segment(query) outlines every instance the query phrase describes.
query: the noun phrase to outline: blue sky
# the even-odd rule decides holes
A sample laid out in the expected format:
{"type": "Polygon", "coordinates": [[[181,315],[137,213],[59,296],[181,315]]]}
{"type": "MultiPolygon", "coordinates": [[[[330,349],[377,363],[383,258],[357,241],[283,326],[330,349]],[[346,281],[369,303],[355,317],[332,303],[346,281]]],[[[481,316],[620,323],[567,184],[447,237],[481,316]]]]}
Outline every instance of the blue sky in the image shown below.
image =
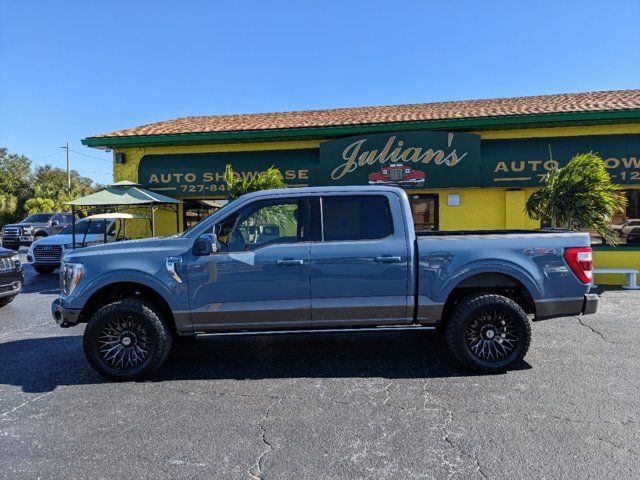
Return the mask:
{"type": "Polygon", "coordinates": [[[81,146],[80,139],[98,133],[182,116],[393,104],[599,90],[639,88],[640,71],[640,1],[386,1],[173,1],[58,1],[0,0],[0,144],[32,158],[35,164],[65,165],[64,153],[59,147],[69,140],[72,150],[72,167],[101,182],[111,181],[110,154],[81,146]]]}

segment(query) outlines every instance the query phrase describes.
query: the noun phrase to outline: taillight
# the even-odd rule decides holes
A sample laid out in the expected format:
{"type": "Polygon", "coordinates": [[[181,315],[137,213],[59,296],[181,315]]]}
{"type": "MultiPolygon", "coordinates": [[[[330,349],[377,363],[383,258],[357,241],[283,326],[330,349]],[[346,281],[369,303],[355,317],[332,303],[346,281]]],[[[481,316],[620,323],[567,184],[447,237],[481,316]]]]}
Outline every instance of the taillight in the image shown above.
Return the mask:
{"type": "Polygon", "coordinates": [[[593,264],[592,251],[591,247],[569,247],[564,250],[564,257],[568,265],[581,282],[587,284],[591,283],[593,278],[593,264]]]}

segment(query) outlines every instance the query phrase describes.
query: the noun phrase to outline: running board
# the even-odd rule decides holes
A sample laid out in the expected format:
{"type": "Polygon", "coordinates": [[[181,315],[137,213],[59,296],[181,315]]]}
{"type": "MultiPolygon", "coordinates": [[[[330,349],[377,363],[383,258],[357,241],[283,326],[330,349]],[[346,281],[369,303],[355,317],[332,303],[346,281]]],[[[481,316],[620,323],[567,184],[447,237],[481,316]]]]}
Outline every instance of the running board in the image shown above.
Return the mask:
{"type": "Polygon", "coordinates": [[[433,326],[412,325],[402,326],[388,326],[368,327],[346,328],[301,329],[290,330],[242,331],[232,331],[226,332],[202,333],[196,332],[196,337],[208,337],[231,336],[254,335],[292,334],[325,333],[361,332],[384,331],[399,331],[424,330],[433,331],[437,328],[433,326]]]}

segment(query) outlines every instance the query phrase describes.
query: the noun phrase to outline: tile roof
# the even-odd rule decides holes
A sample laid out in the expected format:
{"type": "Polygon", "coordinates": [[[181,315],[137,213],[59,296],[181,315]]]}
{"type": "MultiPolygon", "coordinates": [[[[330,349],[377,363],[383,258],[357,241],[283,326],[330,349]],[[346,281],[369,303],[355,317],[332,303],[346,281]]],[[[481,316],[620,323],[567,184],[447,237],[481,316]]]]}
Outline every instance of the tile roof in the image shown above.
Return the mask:
{"type": "Polygon", "coordinates": [[[130,137],[156,135],[248,131],[282,129],[377,124],[384,123],[479,118],[547,114],[610,111],[640,109],[640,89],[627,90],[575,93],[492,99],[453,101],[403,105],[347,108],[266,113],[210,116],[196,116],[184,117],[96,135],[88,138],[130,137]]]}

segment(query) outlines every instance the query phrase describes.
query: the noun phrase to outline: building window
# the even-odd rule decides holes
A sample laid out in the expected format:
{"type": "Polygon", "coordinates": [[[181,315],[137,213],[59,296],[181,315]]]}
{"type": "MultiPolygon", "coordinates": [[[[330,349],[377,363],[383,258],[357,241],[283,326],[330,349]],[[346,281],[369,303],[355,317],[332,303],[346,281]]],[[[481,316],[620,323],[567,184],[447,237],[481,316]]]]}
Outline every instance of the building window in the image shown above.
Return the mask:
{"type": "Polygon", "coordinates": [[[640,219],[640,190],[626,190],[624,193],[627,198],[628,204],[626,208],[626,219],[640,219]]]}
{"type": "Polygon", "coordinates": [[[195,225],[228,202],[224,200],[184,200],[183,207],[183,216],[184,228],[185,230],[195,225]]]}
{"type": "Polygon", "coordinates": [[[438,195],[434,194],[425,194],[423,195],[410,195],[410,201],[413,220],[416,231],[433,230],[438,230],[438,195]]]}

